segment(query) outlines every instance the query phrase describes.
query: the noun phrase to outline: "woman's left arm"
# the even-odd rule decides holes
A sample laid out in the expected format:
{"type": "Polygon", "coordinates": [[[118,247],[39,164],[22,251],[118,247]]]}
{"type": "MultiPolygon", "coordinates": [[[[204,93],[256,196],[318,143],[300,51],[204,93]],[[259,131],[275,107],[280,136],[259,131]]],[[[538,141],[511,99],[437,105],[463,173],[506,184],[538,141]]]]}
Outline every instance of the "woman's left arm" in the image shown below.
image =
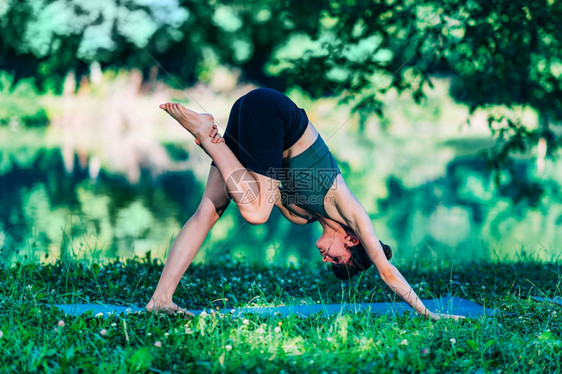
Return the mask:
{"type": "Polygon", "coordinates": [[[338,193],[338,198],[335,205],[337,210],[347,226],[353,230],[364,247],[368,255],[375,266],[382,280],[397,294],[416,311],[420,314],[429,318],[438,319],[442,317],[451,317],[456,319],[460,317],[434,313],[428,310],[420,299],[396,267],[391,264],[386,257],[382,247],[374,231],[370,218],[361,204],[344,184],[338,193]]]}

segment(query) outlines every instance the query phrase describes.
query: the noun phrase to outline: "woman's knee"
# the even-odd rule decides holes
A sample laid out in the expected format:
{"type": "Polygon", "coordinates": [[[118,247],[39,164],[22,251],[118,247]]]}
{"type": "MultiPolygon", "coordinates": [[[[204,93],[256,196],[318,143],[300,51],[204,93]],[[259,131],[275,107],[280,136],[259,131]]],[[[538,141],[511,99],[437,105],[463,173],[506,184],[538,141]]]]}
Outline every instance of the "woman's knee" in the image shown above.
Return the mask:
{"type": "Polygon", "coordinates": [[[245,211],[241,211],[241,214],[244,219],[249,223],[253,225],[260,225],[266,223],[269,218],[270,214],[266,214],[262,212],[255,210],[243,210],[245,211]]]}

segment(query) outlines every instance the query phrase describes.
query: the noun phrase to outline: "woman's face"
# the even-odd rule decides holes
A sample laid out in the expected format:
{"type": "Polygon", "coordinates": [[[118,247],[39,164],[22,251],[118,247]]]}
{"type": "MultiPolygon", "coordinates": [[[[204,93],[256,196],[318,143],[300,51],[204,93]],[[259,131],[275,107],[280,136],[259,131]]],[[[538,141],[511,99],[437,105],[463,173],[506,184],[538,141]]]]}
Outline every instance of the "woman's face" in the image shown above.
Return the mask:
{"type": "Polygon", "coordinates": [[[324,262],[328,262],[336,264],[349,264],[351,257],[351,252],[348,246],[350,245],[349,236],[343,229],[329,234],[323,233],[317,241],[315,246],[318,248],[324,262]]]}

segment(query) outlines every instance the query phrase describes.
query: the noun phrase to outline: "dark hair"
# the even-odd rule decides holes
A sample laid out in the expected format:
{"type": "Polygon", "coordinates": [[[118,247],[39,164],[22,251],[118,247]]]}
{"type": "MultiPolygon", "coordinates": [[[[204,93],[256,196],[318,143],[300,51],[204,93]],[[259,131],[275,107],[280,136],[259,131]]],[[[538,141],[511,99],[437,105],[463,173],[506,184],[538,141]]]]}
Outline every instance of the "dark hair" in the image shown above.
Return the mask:
{"type": "MultiPolygon", "coordinates": [[[[359,272],[367,270],[372,265],[372,261],[367,254],[363,245],[359,242],[356,246],[350,247],[351,255],[350,263],[346,264],[332,264],[332,270],[337,279],[345,280],[349,279],[358,274],[359,272]]],[[[392,248],[379,240],[385,254],[386,258],[390,260],[392,256],[392,248]]],[[[354,232],[343,224],[342,226],[347,233],[355,236],[354,232]]]]}

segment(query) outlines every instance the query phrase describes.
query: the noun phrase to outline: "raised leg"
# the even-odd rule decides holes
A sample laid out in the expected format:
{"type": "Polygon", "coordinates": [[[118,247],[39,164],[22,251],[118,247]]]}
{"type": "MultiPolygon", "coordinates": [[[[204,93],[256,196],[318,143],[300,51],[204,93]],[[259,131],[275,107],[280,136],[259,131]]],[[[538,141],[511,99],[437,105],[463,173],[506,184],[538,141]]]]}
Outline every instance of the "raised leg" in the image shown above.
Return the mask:
{"type": "Polygon", "coordinates": [[[196,138],[196,140],[213,160],[219,170],[228,192],[236,204],[243,218],[251,224],[260,224],[266,222],[279,196],[279,181],[246,169],[227,145],[223,142],[215,143],[210,135],[214,121],[212,116],[208,114],[200,114],[187,109],[180,104],[168,103],[159,106],[165,110],[196,138]]]}
{"type": "Polygon", "coordinates": [[[230,200],[225,191],[224,183],[218,169],[212,165],[204,193],[197,210],[184,226],[174,241],[156,289],[147,306],[147,310],[164,310],[170,312],[178,311],[178,307],[173,301],[173,295],[181,278],[193,260],[210,230],[228,206],[230,200]]]}

